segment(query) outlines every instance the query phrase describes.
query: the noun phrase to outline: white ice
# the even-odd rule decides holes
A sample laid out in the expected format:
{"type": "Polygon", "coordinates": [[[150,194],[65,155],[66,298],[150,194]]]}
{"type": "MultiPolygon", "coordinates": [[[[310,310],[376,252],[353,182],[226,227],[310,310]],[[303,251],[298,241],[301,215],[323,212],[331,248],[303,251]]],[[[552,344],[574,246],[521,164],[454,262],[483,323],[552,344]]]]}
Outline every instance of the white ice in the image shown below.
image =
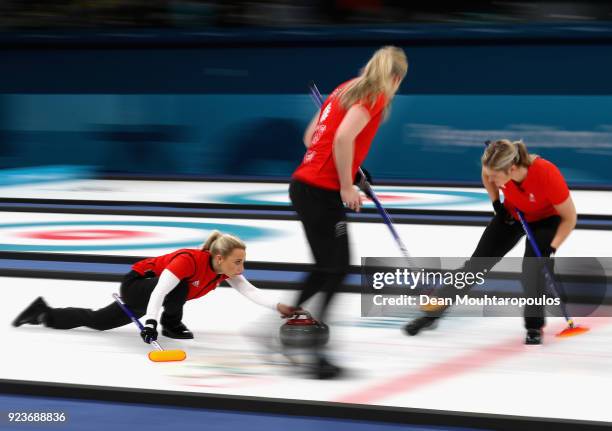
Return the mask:
{"type": "MultiPolygon", "coordinates": [[[[331,356],[350,371],[348,378],[332,381],[310,380],[296,374],[283,357],[265,346],[278,331],[281,320],[271,312],[249,302],[230,288],[220,288],[203,298],[186,304],[184,322],[195,332],[196,340],[180,341],[160,337],[159,341],[165,349],[181,348],[187,352],[187,360],[179,363],[152,363],[146,357],[149,346],[141,342],[134,324],[101,333],[84,328],[62,331],[36,326],[11,327],[10,322],[17,313],[40,294],[54,307],[75,306],[98,308],[109,303],[118,286],[112,283],[14,278],[1,278],[5,293],[0,305],[0,314],[6,319],[0,330],[3,349],[0,365],[0,378],[21,380],[257,396],[296,399],[351,402],[394,406],[543,417],[612,421],[607,394],[612,378],[611,318],[582,318],[579,323],[591,325],[591,331],[578,337],[562,339],[552,335],[565,326],[560,318],[549,319],[544,345],[527,347],[522,344],[523,331],[521,318],[481,318],[451,317],[443,320],[436,331],[425,332],[416,337],[406,337],[400,330],[403,319],[381,318],[360,319],[359,294],[339,294],[333,307],[331,356]]],[[[266,291],[289,302],[295,293],[266,291]]]]}

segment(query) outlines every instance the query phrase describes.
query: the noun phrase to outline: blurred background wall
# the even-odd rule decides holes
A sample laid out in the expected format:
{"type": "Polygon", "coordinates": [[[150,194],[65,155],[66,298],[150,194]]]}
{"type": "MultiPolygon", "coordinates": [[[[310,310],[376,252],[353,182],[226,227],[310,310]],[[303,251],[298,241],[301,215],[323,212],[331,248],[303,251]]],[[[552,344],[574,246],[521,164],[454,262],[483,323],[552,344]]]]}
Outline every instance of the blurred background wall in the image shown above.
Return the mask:
{"type": "Polygon", "coordinates": [[[315,109],[308,93],[308,81],[314,80],[324,94],[356,74],[377,47],[390,43],[405,48],[411,70],[394,101],[390,119],[381,127],[365,165],[377,180],[424,181],[475,183],[480,179],[479,158],[485,140],[498,138],[523,139],[531,150],[558,163],[571,184],[612,186],[612,14],[612,7],[603,2],[566,3],[542,2],[530,7],[524,2],[478,2],[462,7],[442,2],[361,1],[319,2],[206,2],[190,1],[4,2],[0,38],[0,168],[52,165],[91,165],[101,174],[127,174],[157,176],[255,176],[287,179],[305,152],[300,138],[315,109]]]}

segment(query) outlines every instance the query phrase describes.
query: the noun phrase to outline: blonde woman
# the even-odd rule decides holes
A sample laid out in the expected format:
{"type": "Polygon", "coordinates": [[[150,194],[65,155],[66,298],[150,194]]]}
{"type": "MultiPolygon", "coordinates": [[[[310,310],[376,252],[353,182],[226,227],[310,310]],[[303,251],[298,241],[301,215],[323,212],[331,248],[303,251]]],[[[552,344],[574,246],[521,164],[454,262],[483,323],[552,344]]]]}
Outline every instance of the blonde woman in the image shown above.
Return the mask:
{"type": "MultiPolygon", "coordinates": [[[[407,72],[408,66],[405,53],[397,47],[387,46],[376,51],[359,76],[341,84],[330,94],[305,131],[304,140],[307,151],[302,162],[293,175],[289,190],[291,201],[302,223],[315,260],[315,269],[311,272],[303,286],[297,303],[301,304],[321,290],[326,294],[321,311],[317,317],[324,321],[327,307],[334,294],[346,275],[349,264],[349,249],[346,222],[345,207],[359,212],[362,203],[360,194],[354,185],[358,167],[364,162],[381,121],[387,116],[392,100],[407,72]]],[[[324,369],[328,364],[323,360],[321,377],[330,376],[337,372],[336,368],[330,367],[327,374],[324,369]]]]}
{"type": "MultiPolygon", "coordinates": [[[[486,228],[472,256],[477,259],[468,261],[465,268],[473,272],[488,271],[517,244],[524,234],[522,227],[515,210],[521,211],[532,230],[538,247],[544,257],[551,257],[563,243],[575,227],[577,218],[576,210],[568,187],[559,169],[552,163],[538,156],[529,153],[524,143],[520,141],[500,140],[489,142],[481,159],[482,165],[482,181],[492,202],[495,215],[486,228]],[[500,201],[500,190],[504,195],[504,202],[500,201]]],[[[542,329],[545,323],[544,306],[533,305],[525,307],[526,344],[542,344],[542,329]]],[[[523,259],[522,282],[525,293],[528,297],[540,297],[544,293],[543,284],[540,279],[540,268],[534,259],[523,259]]],[[[442,313],[438,312],[423,316],[408,324],[405,329],[409,335],[416,335],[421,329],[430,327],[442,313]]],[[[536,256],[528,241],[525,247],[524,257],[531,258],[536,256]]],[[[440,292],[441,297],[451,292],[440,292]]]]}
{"type": "MultiPolygon", "coordinates": [[[[246,252],[246,245],[237,237],[217,231],[213,231],[201,249],[181,249],[165,255],[145,259],[135,263],[120,285],[120,293],[124,301],[138,318],[145,316],[145,325],[140,337],[147,343],[156,340],[158,335],[157,329],[160,311],[164,308],[161,317],[162,333],[165,337],[180,339],[193,339],[193,333],[182,323],[183,307],[186,301],[200,298],[216,288],[224,280],[240,293],[257,304],[278,311],[284,318],[293,315],[296,308],[278,302],[266,295],[246,280],[243,275],[246,252]]],[[[69,329],[84,326],[99,330],[106,330],[122,326],[130,323],[130,319],[121,309],[116,302],[95,311],[82,308],[50,308],[40,296],[13,321],[13,326],[20,326],[24,324],[42,324],[48,327],[58,329],[69,329]]]]}

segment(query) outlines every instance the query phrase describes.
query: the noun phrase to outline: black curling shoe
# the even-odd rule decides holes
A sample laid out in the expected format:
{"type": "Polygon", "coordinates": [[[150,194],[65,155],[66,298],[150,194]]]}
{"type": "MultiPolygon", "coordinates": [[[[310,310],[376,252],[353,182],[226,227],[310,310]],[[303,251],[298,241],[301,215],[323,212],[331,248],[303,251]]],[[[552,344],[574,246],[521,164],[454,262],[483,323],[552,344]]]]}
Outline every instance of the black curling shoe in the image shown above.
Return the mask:
{"type": "Polygon", "coordinates": [[[193,339],[194,337],[193,333],[182,323],[174,327],[169,328],[164,326],[162,330],[162,335],[169,338],[180,339],[193,339]]]}
{"type": "Polygon", "coordinates": [[[12,323],[13,327],[18,327],[24,324],[30,324],[37,325],[43,323],[43,316],[50,308],[46,303],[42,297],[38,297],[26,308],[18,315],[12,323]]]}
{"type": "Polygon", "coordinates": [[[438,318],[430,316],[423,316],[418,318],[417,318],[412,321],[403,327],[404,331],[409,335],[414,336],[418,334],[421,330],[426,329],[433,329],[437,326],[437,322],[438,318]]]}
{"type": "Polygon", "coordinates": [[[321,355],[316,359],[316,362],[312,371],[312,377],[323,380],[332,379],[341,377],[343,373],[343,369],[340,367],[331,363],[325,356],[321,355]]]}
{"type": "Polygon", "coordinates": [[[542,344],[542,331],[537,329],[528,329],[527,332],[525,340],[525,344],[528,345],[538,345],[542,344]]]}

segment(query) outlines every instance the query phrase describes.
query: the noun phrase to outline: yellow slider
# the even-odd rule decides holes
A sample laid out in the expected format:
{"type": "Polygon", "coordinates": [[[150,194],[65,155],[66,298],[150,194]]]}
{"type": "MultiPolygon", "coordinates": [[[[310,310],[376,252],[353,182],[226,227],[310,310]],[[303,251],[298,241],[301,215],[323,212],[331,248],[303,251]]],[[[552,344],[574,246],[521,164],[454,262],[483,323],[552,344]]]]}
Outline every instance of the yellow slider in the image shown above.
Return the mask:
{"type": "Polygon", "coordinates": [[[151,361],[158,362],[183,361],[186,357],[186,353],[181,350],[158,350],[149,352],[148,356],[151,361]]]}

